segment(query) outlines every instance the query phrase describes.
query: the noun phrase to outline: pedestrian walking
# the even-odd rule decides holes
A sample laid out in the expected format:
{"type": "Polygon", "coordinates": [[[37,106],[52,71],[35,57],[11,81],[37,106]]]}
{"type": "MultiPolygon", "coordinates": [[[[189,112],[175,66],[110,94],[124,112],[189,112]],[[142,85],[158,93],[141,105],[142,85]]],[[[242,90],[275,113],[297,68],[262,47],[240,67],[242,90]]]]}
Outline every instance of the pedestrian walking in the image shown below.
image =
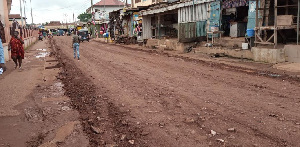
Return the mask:
{"type": "Polygon", "coordinates": [[[46,39],[48,38],[46,38],[47,34],[45,30],[44,29],[42,33],[45,40],[46,39]]]}
{"type": "Polygon", "coordinates": [[[79,37],[77,34],[79,32],[76,32],[73,36],[72,45],[74,52],[74,59],[76,59],[76,53],[77,55],[78,60],[80,60],[79,46],[80,42],[79,37]]]}
{"type": "Polygon", "coordinates": [[[6,71],[5,61],[4,54],[4,50],[1,37],[2,37],[0,32],[0,70],[2,68],[3,71],[6,71]]]}
{"type": "Polygon", "coordinates": [[[15,70],[18,66],[18,62],[19,64],[19,69],[23,68],[22,67],[22,59],[24,59],[24,49],[23,45],[24,43],[23,39],[18,37],[19,36],[19,32],[17,31],[15,31],[14,34],[11,39],[9,43],[9,45],[11,49],[11,57],[13,60],[15,64],[15,70]]]}

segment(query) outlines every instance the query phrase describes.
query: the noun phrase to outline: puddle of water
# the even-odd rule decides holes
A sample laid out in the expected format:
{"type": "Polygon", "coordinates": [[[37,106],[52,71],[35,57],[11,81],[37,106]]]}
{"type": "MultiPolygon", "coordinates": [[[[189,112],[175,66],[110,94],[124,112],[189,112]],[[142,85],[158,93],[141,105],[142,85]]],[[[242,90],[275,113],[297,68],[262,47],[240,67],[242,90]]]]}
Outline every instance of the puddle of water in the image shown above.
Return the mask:
{"type": "Polygon", "coordinates": [[[63,86],[65,86],[60,82],[58,82],[54,84],[53,85],[51,88],[53,90],[52,95],[55,96],[61,96],[65,93],[64,92],[63,86]]]}
{"type": "Polygon", "coordinates": [[[50,54],[49,52],[41,52],[43,53],[38,53],[38,55],[36,55],[36,58],[44,58],[50,54]]]}
{"type": "Polygon", "coordinates": [[[57,90],[62,91],[63,89],[64,84],[62,82],[58,82],[53,85],[53,86],[57,88],[57,90]]]}
{"type": "Polygon", "coordinates": [[[37,49],[35,50],[42,51],[47,51],[47,49],[37,49]]]}
{"type": "Polygon", "coordinates": [[[271,77],[280,77],[282,75],[276,74],[269,74],[261,72],[261,73],[258,74],[263,75],[267,75],[271,77]]]}
{"type": "Polygon", "coordinates": [[[282,75],[276,74],[268,74],[269,76],[274,77],[280,77],[282,75]]]}
{"type": "Polygon", "coordinates": [[[64,96],[64,92],[65,92],[63,88],[64,85],[60,82],[57,82],[47,88],[47,95],[46,93],[43,97],[42,95],[42,99],[45,101],[49,101],[47,100],[48,98],[51,102],[55,97],[55,99],[60,100],[62,99],[60,98],[64,96]]]}

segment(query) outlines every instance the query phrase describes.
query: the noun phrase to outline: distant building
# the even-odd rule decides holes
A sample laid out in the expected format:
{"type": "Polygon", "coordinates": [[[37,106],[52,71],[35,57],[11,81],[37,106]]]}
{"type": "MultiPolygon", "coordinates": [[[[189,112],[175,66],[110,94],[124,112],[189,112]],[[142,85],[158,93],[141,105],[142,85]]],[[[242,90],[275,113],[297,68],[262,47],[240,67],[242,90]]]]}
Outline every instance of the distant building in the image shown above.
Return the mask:
{"type": "Polygon", "coordinates": [[[47,29],[66,29],[67,28],[66,24],[64,24],[59,21],[50,21],[47,25],[43,26],[47,29]]]}
{"type": "MultiPolygon", "coordinates": [[[[93,9],[95,13],[95,20],[108,20],[110,12],[118,10],[124,8],[125,3],[122,2],[118,0],[102,0],[97,3],[93,5],[93,9]]],[[[89,7],[86,11],[87,13],[91,13],[91,7],[89,7]]]]}
{"type": "MultiPolygon", "coordinates": [[[[9,22],[11,26],[13,22],[16,21],[17,21],[19,25],[22,25],[22,21],[21,16],[20,14],[9,14],[9,22]]],[[[26,17],[23,17],[23,25],[26,25],[26,17]]]]}
{"type": "Polygon", "coordinates": [[[169,3],[181,1],[183,2],[186,1],[190,1],[188,0],[133,0],[131,1],[132,3],[131,7],[135,8],[148,6],[159,3],[165,3],[163,2],[167,3],[165,2],[169,3]]]}

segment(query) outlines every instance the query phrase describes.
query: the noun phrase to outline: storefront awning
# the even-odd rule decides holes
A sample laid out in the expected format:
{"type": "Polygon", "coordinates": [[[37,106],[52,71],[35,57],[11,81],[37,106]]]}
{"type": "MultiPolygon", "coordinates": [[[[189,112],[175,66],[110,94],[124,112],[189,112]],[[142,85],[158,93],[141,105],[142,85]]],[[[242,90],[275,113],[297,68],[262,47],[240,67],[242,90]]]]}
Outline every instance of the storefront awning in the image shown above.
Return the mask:
{"type": "Polygon", "coordinates": [[[173,10],[183,7],[195,5],[205,3],[211,2],[216,0],[194,0],[194,2],[192,1],[187,2],[183,3],[177,3],[173,5],[168,6],[156,9],[151,10],[147,10],[141,11],[141,15],[146,16],[144,15],[148,15],[160,13],[173,10]]]}

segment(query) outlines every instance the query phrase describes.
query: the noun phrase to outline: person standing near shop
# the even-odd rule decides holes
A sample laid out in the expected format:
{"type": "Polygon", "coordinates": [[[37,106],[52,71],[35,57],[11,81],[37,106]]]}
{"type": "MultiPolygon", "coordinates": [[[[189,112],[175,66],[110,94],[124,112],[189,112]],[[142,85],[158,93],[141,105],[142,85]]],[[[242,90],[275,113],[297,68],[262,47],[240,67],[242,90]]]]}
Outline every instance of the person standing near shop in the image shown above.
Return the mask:
{"type": "Polygon", "coordinates": [[[23,41],[21,36],[21,38],[17,37],[19,36],[19,32],[17,31],[15,31],[14,34],[11,39],[9,44],[11,49],[11,57],[13,60],[15,64],[15,70],[18,66],[18,62],[19,64],[19,69],[23,68],[22,67],[22,59],[24,59],[24,46],[23,48],[24,41],[23,41]]]}
{"type": "Polygon", "coordinates": [[[3,71],[6,71],[5,61],[4,54],[4,50],[1,37],[2,37],[0,32],[0,69],[1,67],[3,71]]]}
{"type": "Polygon", "coordinates": [[[79,32],[76,32],[73,36],[72,45],[74,52],[74,59],[76,59],[76,53],[77,55],[78,60],[80,60],[79,46],[80,42],[79,36],[76,34],[79,32]]]}

